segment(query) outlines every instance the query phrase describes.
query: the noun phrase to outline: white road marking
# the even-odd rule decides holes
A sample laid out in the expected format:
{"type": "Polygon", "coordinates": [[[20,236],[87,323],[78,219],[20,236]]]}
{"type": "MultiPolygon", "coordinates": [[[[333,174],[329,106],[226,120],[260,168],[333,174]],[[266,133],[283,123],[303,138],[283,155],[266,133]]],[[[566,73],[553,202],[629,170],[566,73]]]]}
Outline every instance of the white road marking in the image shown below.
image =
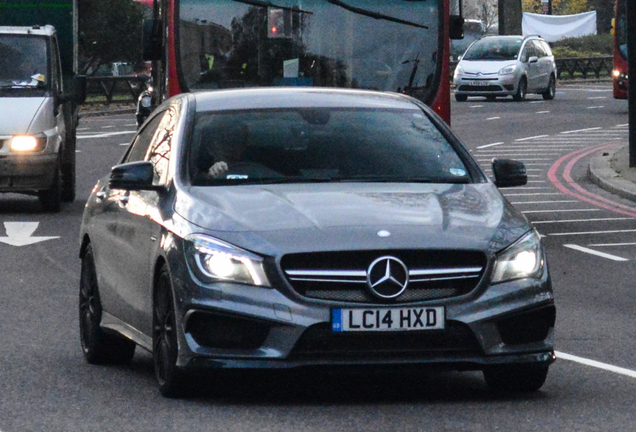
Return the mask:
{"type": "Polygon", "coordinates": [[[630,242],[632,243],[615,243],[595,244],[590,244],[587,246],[596,247],[609,247],[628,246],[635,246],[636,244],[636,243],[630,242]]]}
{"type": "Polygon", "coordinates": [[[534,213],[553,213],[558,212],[558,213],[579,212],[600,211],[600,209],[562,209],[558,210],[554,209],[550,209],[548,210],[537,210],[523,211],[521,212],[525,214],[534,213]]]}
{"type": "Polygon", "coordinates": [[[4,225],[7,237],[0,237],[0,242],[14,246],[24,246],[48,240],[60,238],[57,236],[32,236],[39,224],[39,222],[4,222],[4,225]]]}
{"type": "Polygon", "coordinates": [[[77,135],[77,139],[99,138],[101,138],[119,135],[123,135],[136,133],[138,131],[118,131],[120,132],[115,132],[101,133],[89,135],[77,135]]]}
{"type": "Polygon", "coordinates": [[[482,105],[472,105],[474,106],[470,106],[470,108],[480,108],[484,106],[482,105]]]}
{"type": "Polygon", "coordinates": [[[563,203],[580,202],[577,200],[552,200],[550,201],[535,201],[515,202],[510,203],[514,205],[525,204],[550,204],[563,203]]]}
{"type": "Polygon", "coordinates": [[[539,111],[534,114],[546,114],[551,112],[549,111],[539,111]]]}
{"type": "Polygon", "coordinates": [[[580,235],[585,235],[608,234],[612,234],[623,233],[636,232],[636,228],[631,230],[620,230],[598,231],[578,232],[560,233],[556,233],[548,234],[551,236],[557,236],[580,235]]]}
{"type": "Polygon", "coordinates": [[[597,109],[604,108],[604,106],[591,106],[589,107],[585,108],[587,109],[597,109]]]}
{"type": "Polygon", "coordinates": [[[574,223],[601,222],[612,221],[629,220],[633,220],[633,218],[625,217],[618,218],[601,218],[579,219],[564,220],[542,221],[533,221],[532,224],[539,224],[560,223],[574,223]]]}
{"type": "Polygon", "coordinates": [[[629,261],[628,259],[614,255],[609,254],[597,251],[577,245],[571,244],[564,244],[564,247],[579,251],[588,254],[597,256],[615,261],[629,261]]]}
{"type": "Polygon", "coordinates": [[[594,97],[590,97],[586,98],[589,100],[600,99],[605,99],[608,97],[602,96],[598,96],[594,97]]]}
{"type": "Polygon", "coordinates": [[[551,135],[540,135],[538,136],[529,137],[513,140],[516,142],[520,142],[534,139],[548,137],[551,135]]]}
{"type": "Polygon", "coordinates": [[[560,134],[570,134],[574,133],[585,132],[589,131],[602,129],[602,127],[593,127],[595,128],[590,128],[575,130],[560,132],[560,134]]]}
{"type": "Polygon", "coordinates": [[[627,376],[634,378],[636,378],[636,371],[631,370],[592,360],[556,351],[555,352],[557,358],[574,362],[589,366],[608,371],[627,376]]]}
{"type": "Polygon", "coordinates": [[[493,120],[497,120],[501,118],[502,117],[493,117],[485,119],[488,121],[493,120]]]}

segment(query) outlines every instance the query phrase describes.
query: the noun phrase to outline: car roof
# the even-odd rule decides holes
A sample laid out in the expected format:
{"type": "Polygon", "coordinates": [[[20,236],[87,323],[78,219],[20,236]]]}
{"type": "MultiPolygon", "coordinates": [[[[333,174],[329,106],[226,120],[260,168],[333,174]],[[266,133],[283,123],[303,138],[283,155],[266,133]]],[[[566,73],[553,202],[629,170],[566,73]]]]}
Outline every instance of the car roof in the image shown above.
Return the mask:
{"type": "Polygon", "coordinates": [[[357,90],[326,88],[279,87],[277,88],[259,88],[219,90],[192,93],[192,97],[196,100],[196,111],[208,111],[254,109],[299,108],[327,107],[334,108],[375,108],[412,109],[420,107],[414,99],[398,93],[381,92],[364,90],[357,90]]]}

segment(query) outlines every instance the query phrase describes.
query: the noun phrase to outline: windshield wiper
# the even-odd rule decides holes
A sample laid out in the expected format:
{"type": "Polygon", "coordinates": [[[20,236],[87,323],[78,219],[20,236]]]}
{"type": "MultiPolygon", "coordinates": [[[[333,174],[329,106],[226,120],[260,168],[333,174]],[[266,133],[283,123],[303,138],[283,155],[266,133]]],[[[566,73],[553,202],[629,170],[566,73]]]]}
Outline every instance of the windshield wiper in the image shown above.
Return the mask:
{"type": "MultiPolygon", "coordinates": [[[[376,19],[385,20],[402,24],[416,27],[426,29],[430,27],[404,20],[390,16],[360,8],[349,5],[339,0],[325,0],[329,3],[338,6],[355,13],[370,17],[376,19]]],[[[237,1],[242,1],[240,0],[234,0],[237,1]]]]}
{"type": "Polygon", "coordinates": [[[306,11],[293,7],[282,6],[276,5],[270,2],[257,0],[233,0],[233,1],[259,7],[266,8],[274,8],[283,10],[287,10],[304,14],[314,14],[310,11],[306,11]]]}

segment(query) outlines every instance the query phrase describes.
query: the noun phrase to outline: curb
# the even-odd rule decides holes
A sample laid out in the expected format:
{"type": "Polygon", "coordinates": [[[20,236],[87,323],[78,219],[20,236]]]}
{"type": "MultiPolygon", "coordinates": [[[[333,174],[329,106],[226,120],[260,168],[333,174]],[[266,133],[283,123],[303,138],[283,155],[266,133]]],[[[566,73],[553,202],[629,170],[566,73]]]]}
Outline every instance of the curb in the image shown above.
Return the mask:
{"type": "Polygon", "coordinates": [[[82,111],[78,114],[79,118],[88,117],[104,116],[122,114],[133,114],[136,112],[136,108],[128,108],[124,109],[116,109],[96,111],[82,111]]]}
{"type": "Polygon", "coordinates": [[[613,156],[626,147],[622,146],[609,151],[607,155],[597,155],[591,159],[588,169],[589,179],[595,184],[603,189],[636,202],[636,184],[619,176],[611,166],[610,161],[613,156]]]}

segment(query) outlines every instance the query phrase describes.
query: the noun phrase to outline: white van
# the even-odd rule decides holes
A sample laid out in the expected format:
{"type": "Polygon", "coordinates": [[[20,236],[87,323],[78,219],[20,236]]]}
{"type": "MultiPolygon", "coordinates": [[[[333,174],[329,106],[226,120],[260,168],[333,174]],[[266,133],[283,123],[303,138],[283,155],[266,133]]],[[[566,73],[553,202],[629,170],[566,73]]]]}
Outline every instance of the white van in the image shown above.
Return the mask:
{"type": "Polygon", "coordinates": [[[77,124],[77,104],[83,101],[85,90],[85,80],[83,89],[75,94],[66,91],[62,76],[60,56],[55,28],[48,25],[27,27],[0,26],[0,192],[13,192],[37,195],[46,211],[56,212],[60,210],[62,202],[74,201],[75,195],[75,135],[77,124]]]}

